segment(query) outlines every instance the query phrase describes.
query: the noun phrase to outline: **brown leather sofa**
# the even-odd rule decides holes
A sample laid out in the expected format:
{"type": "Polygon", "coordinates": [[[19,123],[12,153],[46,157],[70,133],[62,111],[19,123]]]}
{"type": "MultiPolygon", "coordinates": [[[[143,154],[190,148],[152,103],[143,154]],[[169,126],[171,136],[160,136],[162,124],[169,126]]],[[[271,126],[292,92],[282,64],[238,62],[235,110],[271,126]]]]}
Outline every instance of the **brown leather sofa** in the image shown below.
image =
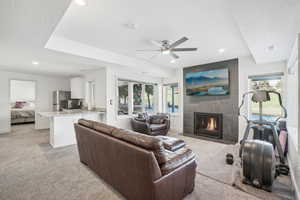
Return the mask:
{"type": "Polygon", "coordinates": [[[163,135],[167,135],[168,132],[170,128],[170,119],[169,115],[161,113],[160,114],[152,115],[148,117],[146,114],[146,116],[144,115],[143,114],[138,117],[132,119],[131,122],[132,130],[141,133],[154,136],[163,135]]]}
{"type": "Polygon", "coordinates": [[[84,120],[79,120],[78,124],[74,124],[76,133],[78,149],[81,162],[85,164],[103,179],[123,195],[126,199],[133,200],[180,200],[193,191],[196,168],[195,156],[193,152],[185,146],[173,152],[165,149],[161,139],[127,130],[120,129],[101,123],[84,120]]]}

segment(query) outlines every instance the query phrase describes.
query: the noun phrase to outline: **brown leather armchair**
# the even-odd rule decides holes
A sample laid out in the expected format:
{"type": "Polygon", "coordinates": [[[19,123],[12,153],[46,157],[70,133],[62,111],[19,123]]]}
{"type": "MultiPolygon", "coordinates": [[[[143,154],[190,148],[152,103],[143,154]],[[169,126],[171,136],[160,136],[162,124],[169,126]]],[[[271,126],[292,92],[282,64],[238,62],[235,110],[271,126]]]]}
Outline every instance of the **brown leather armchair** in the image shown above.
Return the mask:
{"type": "Polygon", "coordinates": [[[161,135],[167,135],[168,132],[170,128],[170,118],[169,114],[161,113],[157,113],[159,114],[149,116],[146,114],[139,114],[139,116],[135,118],[134,117],[131,121],[132,130],[137,132],[145,134],[154,136],[161,135]]]}

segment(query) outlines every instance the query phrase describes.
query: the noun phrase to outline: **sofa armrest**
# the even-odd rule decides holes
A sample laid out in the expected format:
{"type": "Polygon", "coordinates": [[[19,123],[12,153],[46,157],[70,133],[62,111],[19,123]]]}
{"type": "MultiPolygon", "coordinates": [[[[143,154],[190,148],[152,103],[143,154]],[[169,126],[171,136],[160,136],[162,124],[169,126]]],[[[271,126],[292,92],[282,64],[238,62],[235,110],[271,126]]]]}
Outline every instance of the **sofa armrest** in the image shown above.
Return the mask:
{"type": "Polygon", "coordinates": [[[167,160],[161,167],[161,171],[163,175],[165,175],[173,171],[191,160],[195,159],[195,155],[191,150],[186,148],[183,148],[174,153],[173,152],[169,154],[171,155],[167,160]]]}
{"type": "Polygon", "coordinates": [[[163,176],[159,179],[154,182],[155,198],[157,200],[164,200],[168,199],[177,200],[181,200],[187,195],[193,191],[195,183],[196,169],[197,165],[194,158],[168,174],[163,176]]]}

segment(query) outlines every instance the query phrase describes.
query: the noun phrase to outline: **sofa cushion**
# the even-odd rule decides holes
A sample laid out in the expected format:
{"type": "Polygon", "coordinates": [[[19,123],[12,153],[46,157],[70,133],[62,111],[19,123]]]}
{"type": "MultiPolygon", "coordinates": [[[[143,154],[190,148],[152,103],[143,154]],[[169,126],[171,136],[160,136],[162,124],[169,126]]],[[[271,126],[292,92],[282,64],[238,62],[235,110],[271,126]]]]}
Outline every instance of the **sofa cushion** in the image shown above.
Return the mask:
{"type": "Polygon", "coordinates": [[[165,124],[150,124],[150,127],[151,131],[156,131],[163,130],[167,128],[165,124]]]}
{"type": "Polygon", "coordinates": [[[162,164],[166,162],[166,158],[164,152],[164,148],[161,140],[152,136],[147,135],[138,133],[133,131],[121,129],[116,129],[112,131],[112,136],[119,139],[138,146],[145,149],[153,152],[159,164],[162,164]]]}
{"type": "Polygon", "coordinates": [[[94,122],[93,127],[94,130],[110,135],[112,135],[113,130],[117,129],[116,128],[112,126],[99,122],[94,122]]]}
{"type": "Polygon", "coordinates": [[[170,151],[174,151],[173,152],[185,146],[185,142],[182,140],[177,138],[165,136],[155,136],[158,138],[162,140],[164,148],[170,151]]]}
{"type": "Polygon", "coordinates": [[[151,123],[154,124],[163,124],[165,121],[165,119],[159,118],[153,118],[152,120],[151,118],[151,123]]]}
{"type": "Polygon", "coordinates": [[[167,158],[166,162],[162,165],[161,166],[161,171],[163,175],[165,175],[173,171],[191,160],[195,158],[195,155],[191,150],[184,147],[180,149],[175,152],[168,151],[166,150],[168,153],[166,153],[166,158],[167,158]]]}
{"type": "Polygon", "coordinates": [[[83,119],[79,119],[78,121],[78,125],[79,124],[86,127],[91,128],[93,128],[94,121],[83,119]]]}
{"type": "Polygon", "coordinates": [[[80,124],[81,125],[95,130],[109,135],[112,135],[112,131],[117,128],[100,122],[92,121],[93,120],[80,119],[79,121],[78,119],[78,124],[80,124]]]}
{"type": "Polygon", "coordinates": [[[137,117],[133,119],[140,122],[146,122],[146,119],[144,118],[137,117]]]}

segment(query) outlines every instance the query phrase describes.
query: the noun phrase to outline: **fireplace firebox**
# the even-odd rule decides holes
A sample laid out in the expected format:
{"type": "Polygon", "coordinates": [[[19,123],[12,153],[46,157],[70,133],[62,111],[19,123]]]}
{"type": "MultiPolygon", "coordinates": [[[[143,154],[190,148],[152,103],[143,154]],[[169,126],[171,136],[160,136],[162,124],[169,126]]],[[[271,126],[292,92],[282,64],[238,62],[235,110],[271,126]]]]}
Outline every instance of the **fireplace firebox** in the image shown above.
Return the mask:
{"type": "Polygon", "coordinates": [[[222,120],[223,116],[222,114],[212,113],[205,113],[195,112],[194,115],[194,133],[195,135],[209,137],[218,139],[222,139],[223,136],[222,131],[223,133],[222,126],[222,120]]]}

